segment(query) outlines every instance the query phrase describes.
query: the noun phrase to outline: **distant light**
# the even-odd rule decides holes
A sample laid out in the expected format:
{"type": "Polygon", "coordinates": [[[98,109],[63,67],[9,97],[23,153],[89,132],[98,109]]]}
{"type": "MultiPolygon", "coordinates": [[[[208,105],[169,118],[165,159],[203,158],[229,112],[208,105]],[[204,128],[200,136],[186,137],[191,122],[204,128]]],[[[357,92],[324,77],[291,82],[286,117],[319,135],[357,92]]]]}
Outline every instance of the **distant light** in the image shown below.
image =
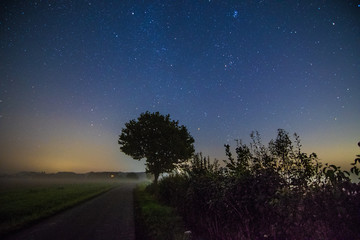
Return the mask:
{"type": "Polygon", "coordinates": [[[116,177],[112,174],[109,176],[112,178],[116,177]]]}

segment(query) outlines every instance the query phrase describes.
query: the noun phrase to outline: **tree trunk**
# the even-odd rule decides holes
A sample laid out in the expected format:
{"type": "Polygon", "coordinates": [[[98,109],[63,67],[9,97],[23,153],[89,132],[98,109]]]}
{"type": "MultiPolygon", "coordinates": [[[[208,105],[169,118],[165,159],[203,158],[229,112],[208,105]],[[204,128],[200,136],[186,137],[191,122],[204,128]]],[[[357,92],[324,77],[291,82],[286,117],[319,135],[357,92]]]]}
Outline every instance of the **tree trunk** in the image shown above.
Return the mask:
{"type": "Polygon", "coordinates": [[[154,185],[157,185],[158,181],[158,180],[160,173],[154,173],[154,185]]]}

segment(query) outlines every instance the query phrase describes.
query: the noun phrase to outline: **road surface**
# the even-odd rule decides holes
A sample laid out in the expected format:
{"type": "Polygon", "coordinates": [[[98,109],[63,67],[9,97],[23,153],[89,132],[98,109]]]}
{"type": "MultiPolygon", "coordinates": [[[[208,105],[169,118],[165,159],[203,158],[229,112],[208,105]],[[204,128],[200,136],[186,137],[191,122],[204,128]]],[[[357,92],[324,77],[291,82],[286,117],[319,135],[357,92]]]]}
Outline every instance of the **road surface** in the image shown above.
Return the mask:
{"type": "Polygon", "coordinates": [[[94,240],[100,239],[113,240],[117,239],[124,240],[135,240],[135,232],[133,210],[133,196],[132,191],[135,186],[133,183],[124,183],[124,184],[86,202],[52,217],[46,219],[30,227],[8,236],[4,239],[9,240],[59,240],[83,240],[81,239],[94,240]]]}

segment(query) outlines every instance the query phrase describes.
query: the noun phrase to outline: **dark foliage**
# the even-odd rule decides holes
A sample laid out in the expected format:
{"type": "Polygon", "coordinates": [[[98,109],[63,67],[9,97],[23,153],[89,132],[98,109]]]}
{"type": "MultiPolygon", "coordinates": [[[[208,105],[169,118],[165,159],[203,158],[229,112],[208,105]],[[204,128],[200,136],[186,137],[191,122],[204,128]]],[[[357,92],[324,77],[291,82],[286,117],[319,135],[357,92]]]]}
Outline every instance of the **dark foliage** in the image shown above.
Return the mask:
{"type": "Polygon", "coordinates": [[[174,121],[170,119],[170,115],[163,116],[158,112],[154,113],[146,112],[141,114],[139,118],[126,123],[119,138],[118,143],[121,145],[120,148],[124,153],[138,160],[146,158],[146,168],[147,172],[154,174],[156,184],[160,174],[164,172],[171,172],[178,164],[187,160],[194,154],[194,140],[187,130],[185,126],[179,125],[178,121],[174,121]]]}
{"type": "MultiPolygon", "coordinates": [[[[251,133],[252,141],[249,146],[237,140],[236,156],[233,156],[229,145],[225,145],[225,152],[228,158],[225,162],[226,168],[221,168],[217,162],[211,163],[209,158],[203,158],[200,154],[195,156],[189,163],[183,167],[184,173],[170,176],[161,180],[158,191],[159,197],[166,203],[175,207],[185,220],[195,234],[203,239],[360,239],[360,185],[351,182],[347,172],[334,165],[321,166],[315,153],[309,155],[301,151],[300,138],[295,133],[293,142],[286,131],[279,129],[276,140],[271,140],[268,146],[263,145],[259,134],[255,132],[251,133]]],[[[360,161],[357,157],[350,172],[356,173],[356,164],[360,161]]]]}

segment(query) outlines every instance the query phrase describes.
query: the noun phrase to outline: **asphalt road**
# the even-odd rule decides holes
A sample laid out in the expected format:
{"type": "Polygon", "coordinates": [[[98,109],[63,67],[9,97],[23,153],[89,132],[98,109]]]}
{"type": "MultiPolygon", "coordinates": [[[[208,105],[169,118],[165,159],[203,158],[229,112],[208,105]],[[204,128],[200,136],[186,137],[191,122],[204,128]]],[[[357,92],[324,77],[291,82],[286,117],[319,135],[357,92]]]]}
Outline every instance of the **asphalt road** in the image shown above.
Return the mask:
{"type": "Polygon", "coordinates": [[[135,232],[133,210],[133,196],[132,191],[135,186],[133,183],[126,183],[84,203],[52,217],[46,219],[30,227],[8,236],[4,239],[11,240],[15,239],[38,240],[83,240],[81,239],[94,240],[100,239],[113,240],[117,239],[124,240],[135,240],[135,232]]]}

